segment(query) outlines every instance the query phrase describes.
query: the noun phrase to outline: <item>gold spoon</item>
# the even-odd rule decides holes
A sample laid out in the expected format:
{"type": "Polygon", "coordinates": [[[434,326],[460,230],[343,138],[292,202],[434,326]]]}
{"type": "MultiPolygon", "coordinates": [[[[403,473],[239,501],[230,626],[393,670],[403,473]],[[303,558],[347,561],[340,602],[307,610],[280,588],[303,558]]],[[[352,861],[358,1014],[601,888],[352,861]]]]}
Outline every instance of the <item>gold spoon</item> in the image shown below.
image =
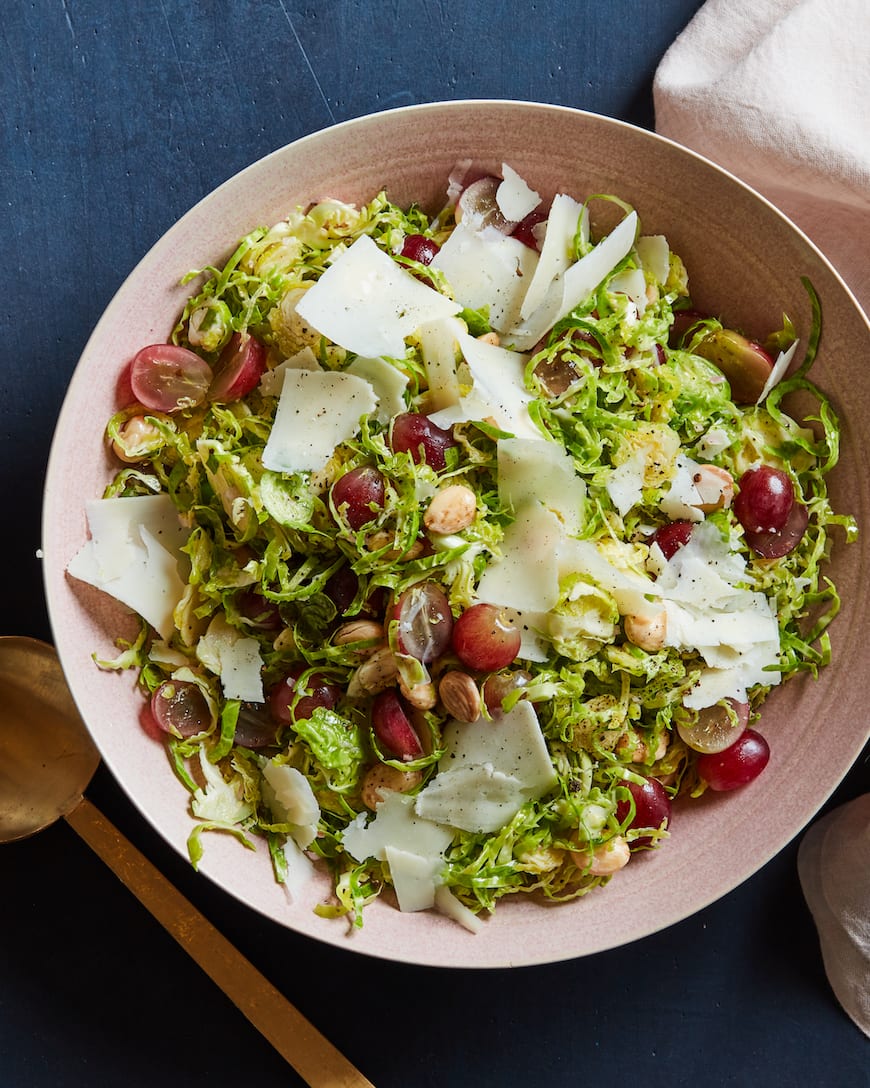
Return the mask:
{"type": "Polygon", "coordinates": [[[10,842],[32,835],[63,817],[312,1088],[374,1088],[370,1083],[82,794],[99,764],[99,755],[76,708],[53,647],[34,639],[0,636],[0,842],[10,842]]]}

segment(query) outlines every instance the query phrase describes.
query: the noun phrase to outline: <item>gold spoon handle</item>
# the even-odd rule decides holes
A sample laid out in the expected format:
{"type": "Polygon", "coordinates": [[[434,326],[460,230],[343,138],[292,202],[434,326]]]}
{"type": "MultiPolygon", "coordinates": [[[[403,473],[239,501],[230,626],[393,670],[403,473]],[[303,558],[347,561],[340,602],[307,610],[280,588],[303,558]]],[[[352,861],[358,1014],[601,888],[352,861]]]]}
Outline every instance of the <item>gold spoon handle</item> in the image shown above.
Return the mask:
{"type": "Polygon", "coordinates": [[[312,1088],[375,1088],[198,910],[84,797],[65,818],[72,827],[234,1003],[248,1019],[312,1088]]]}

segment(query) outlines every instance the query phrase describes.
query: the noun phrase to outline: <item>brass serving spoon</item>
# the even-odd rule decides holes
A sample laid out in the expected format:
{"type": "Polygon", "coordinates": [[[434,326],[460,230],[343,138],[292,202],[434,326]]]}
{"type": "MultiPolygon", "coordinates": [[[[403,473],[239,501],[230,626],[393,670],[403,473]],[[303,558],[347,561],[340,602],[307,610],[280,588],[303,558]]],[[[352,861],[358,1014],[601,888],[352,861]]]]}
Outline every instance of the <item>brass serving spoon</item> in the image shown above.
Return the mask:
{"type": "Polygon", "coordinates": [[[99,755],[76,708],[53,646],[31,638],[0,636],[0,842],[10,842],[32,835],[63,817],[312,1088],[374,1088],[371,1084],[82,794],[99,764],[99,755]]]}

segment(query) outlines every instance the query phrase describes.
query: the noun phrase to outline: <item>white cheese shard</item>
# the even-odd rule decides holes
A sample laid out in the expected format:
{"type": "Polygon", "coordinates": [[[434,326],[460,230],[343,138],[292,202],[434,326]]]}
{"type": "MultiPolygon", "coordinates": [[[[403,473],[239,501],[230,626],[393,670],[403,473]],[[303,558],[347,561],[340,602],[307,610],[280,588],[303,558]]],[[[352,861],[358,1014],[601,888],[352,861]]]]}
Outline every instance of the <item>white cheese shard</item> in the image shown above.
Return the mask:
{"type": "Polygon", "coordinates": [[[539,307],[520,323],[509,330],[505,338],[517,350],[527,350],[534,346],[549,329],[589,296],[606,278],[614,268],[630,251],[634,243],[637,226],[637,215],[633,210],[606,236],[591,250],[578,261],[568,267],[562,276],[554,280],[539,307]]]}
{"type": "Polygon", "coordinates": [[[408,376],[404,374],[388,361],[380,357],[374,358],[357,357],[346,367],[346,372],[369,382],[377,399],[377,404],[374,417],[383,423],[387,423],[395,416],[406,410],[404,395],[409,381],[408,376]]]}
{"type": "Polygon", "coordinates": [[[296,304],[296,313],[319,332],[338,345],[361,356],[403,358],[405,353],[405,339],[427,322],[460,312],[461,306],[420,281],[399,265],[367,235],[362,235],[338,257],[296,304]]]}
{"type": "Polygon", "coordinates": [[[456,318],[444,318],[421,326],[417,332],[428,384],[428,406],[430,413],[455,405],[459,400],[461,393],[457,369],[458,338],[465,333],[465,324],[456,318]]]}
{"type": "Polygon", "coordinates": [[[646,280],[643,272],[640,268],[628,269],[613,277],[608,286],[609,294],[625,294],[634,305],[638,315],[643,315],[647,305],[646,288],[646,280]]]}
{"type": "Polygon", "coordinates": [[[181,524],[176,510],[168,494],[90,500],[85,504],[90,538],[70,562],[67,569],[69,574],[107,593],[140,615],[166,640],[170,639],[175,629],[173,614],[186,589],[179,565],[185,563],[180,549],[188,534],[181,524]]]}
{"type": "Polygon", "coordinates": [[[613,596],[621,615],[654,616],[662,607],[656,599],[661,595],[656,582],[647,575],[623,568],[611,563],[591,540],[566,540],[563,545],[560,555],[559,578],[564,578],[571,573],[584,574],[613,596]]]}
{"type": "Polygon", "coordinates": [[[263,779],[268,789],[264,791],[264,797],[276,823],[286,823],[292,826],[292,837],[299,848],[305,850],[316,838],[320,816],[320,809],[308,779],[296,768],[268,759],[263,766],[263,779]]]}
{"type": "Polygon", "coordinates": [[[440,857],[425,856],[388,845],[385,849],[385,859],[388,865],[399,907],[402,912],[414,912],[431,908],[435,905],[436,887],[436,879],[443,867],[440,857]]]}
{"type": "Polygon", "coordinates": [[[522,612],[547,612],[556,605],[559,595],[558,555],[566,531],[558,517],[535,499],[527,503],[518,511],[515,520],[507,528],[500,544],[501,556],[489,563],[480,579],[476,594],[480,601],[499,605],[522,612]]]}
{"type": "Polygon", "coordinates": [[[436,888],[434,906],[441,913],[455,921],[473,934],[477,934],[482,930],[484,923],[480,917],[463,904],[447,886],[442,885],[436,888]]]}
{"type": "Polygon", "coordinates": [[[426,857],[440,857],[453,840],[453,831],[415,814],[415,797],[382,789],[383,800],[377,807],[375,817],[369,821],[366,813],[362,813],[342,832],[341,839],[344,849],[359,862],[372,858],[382,861],[386,859],[386,848],[390,847],[426,857]]]}
{"type": "Polygon", "coordinates": [[[481,341],[463,333],[458,336],[459,345],[473,379],[471,392],[461,397],[457,403],[431,414],[430,418],[438,425],[445,428],[457,422],[487,420],[494,423],[501,430],[511,435],[542,440],[544,436],[529,415],[528,406],[534,398],[525,388],[524,375],[527,356],[481,341]]]}
{"type": "Polygon", "coordinates": [[[416,797],[415,810],[418,815],[471,832],[493,832],[508,823],[524,803],[544,796],[558,781],[533,705],[522,699],[512,710],[493,721],[481,718],[475,723],[448,722],[442,735],[446,751],[439,763],[437,773],[416,797]]]}
{"type": "Polygon", "coordinates": [[[647,459],[646,451],[640,448],[629,459],[610,471],[604,487],[618,512],[622,518],[637,504],[641,502],[647,459]]]}
{"type": "Polygon", "coordinates": [[[663,285],[667,282],[670,272],[670,250],[666,237],[662,235],[649,235],[638,238],[634,248],[642,265],[658,283],[663,285]]]}
{"type": "Polygon", "coordinates": [[[528,318],[543,302],[553,282],[564,273],[573,260],[575,238],[579,229],[582,238],[588,239],[589,220],[587,209],[571,197],[559,193],[552,202],[546,224],[546,231],[538,262],[531,282],[525,295],[521,309],[521,318],[528,318]]]}
{"type": "Polygon", "coordinates": [[[322,369],[311,347],[307,345],[298,352],[289,358],[279,363],[273,368],[264,372],[260,380],[258,388],[261,393],[266,396],[280,396],[283,384],[284,375],[287,370],[318,370],[322,369]]]}
{"type": "Polygon", "coordinates": [[[702,467],[699,463],[680,453],[675,460],[674,473],[671,478],[669,488],[659,503],[660,510],[673,520],[686,520],[700,523],[704,518],[703,511],[698,507],[705,501],[694,482],[702,467]]]}
{"type": "Polygon", "coordinates": [[[761,405],[772,389],[780,382],[787,372],[800,341],[795,340],[788,348],[780,352],[774,364],[756,403],[761,405]]]}
{"type": "Polygon", "coordinates": [[[500,332],[509,329],[519,319],[523,299],[538,261],[538,253],[518,240],[495,231],[473,231],[459,222],[430,265],[444,274],[456,299],[466,308],[477,310],[488,309],[490,326],[500,332]]]}
{"type": "Polygon", "coordinates": [[[344,372],[297,370],[288,370],[284,374],[282,390],[274,422],[262,456],[263,467],[273,471],[291,473],[321,470],[332,455],[336,446],[358,433],[361,416],[374,412],[378,401],[370,383],[358,376],[344,372]]]}
{"type": "Polygon", "coordinates": [[[576,473],[573,458],[560,443],[523,438],[499,439],[497,447],[499,499],[507,507],[516,511],[532,499],[536,499],[560,518],[568,534],[578,534],[582,527],[586,488],[585,481],[576,473]]]}
{"type": "Polygon", "coordinates": [[[210,623],[206,632],[197,642],[196,651],[197,659],[219,678],[225,698],[260,703],[264,702],[262,675],[263,662],[258,639],[245,635],[229,624],[222,614],[216,614],[210,623]]]}
{"type": "Polygon", "coordinates": [[[282,851],[286,861],[286,871],[283,885],[291,899],[302,891],[304,887],[314,877],[316,870],[313,862],[298,845],[293,838],[288,837],[283,844],[282,851]]]}
{"type": "Polygon", "coordinates": [[[496,191],[496,204],[506,220],[513,222],[519,222],[532,212],[541,202],[541,197],[536,191],[532,190],[520,175],[507,164],[502,164],[502,180],[496,191]]]}

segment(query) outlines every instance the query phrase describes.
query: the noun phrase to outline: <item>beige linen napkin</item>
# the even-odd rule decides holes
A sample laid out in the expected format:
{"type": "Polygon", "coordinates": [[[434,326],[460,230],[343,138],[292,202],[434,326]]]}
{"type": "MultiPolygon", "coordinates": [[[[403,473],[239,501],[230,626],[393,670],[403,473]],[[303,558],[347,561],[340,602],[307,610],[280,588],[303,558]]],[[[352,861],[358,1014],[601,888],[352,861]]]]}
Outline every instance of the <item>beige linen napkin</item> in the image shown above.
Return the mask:
{"type": "MultiPolygon", "coordinates": [[[[762,193],[804,231],[838,270],[866,311],[870,311],[870,11],[865,0],[708,0],[664,56],[654,79],[656,130],[718,163],[762,193]]],[[[798,870],[804,894],[817,926],[826,973],[836,997],[859,1028],[870,1036],[870,798],[869,794],[835,809],[811,827],[799,847],[798,870]]]]}
{"type": "Polygon", "coordinates": [[[708,0],[664,56],[654,79],[656,131],[712,159],[762,193],[801,228],[836,267],[866,311],[870,313],[870,8],[865,0],[708,0]]]}

